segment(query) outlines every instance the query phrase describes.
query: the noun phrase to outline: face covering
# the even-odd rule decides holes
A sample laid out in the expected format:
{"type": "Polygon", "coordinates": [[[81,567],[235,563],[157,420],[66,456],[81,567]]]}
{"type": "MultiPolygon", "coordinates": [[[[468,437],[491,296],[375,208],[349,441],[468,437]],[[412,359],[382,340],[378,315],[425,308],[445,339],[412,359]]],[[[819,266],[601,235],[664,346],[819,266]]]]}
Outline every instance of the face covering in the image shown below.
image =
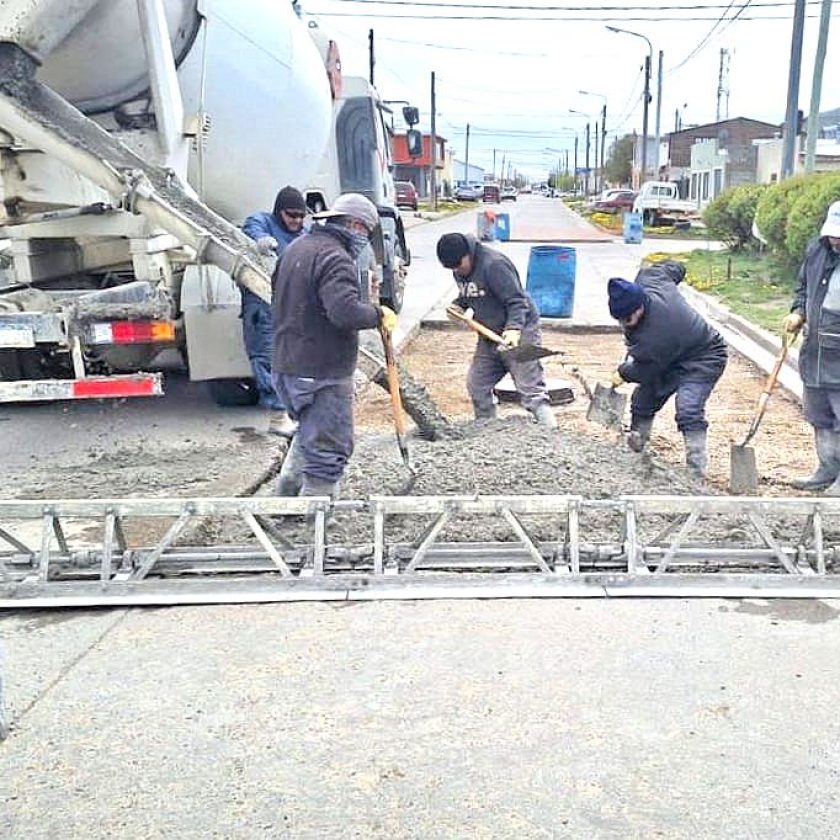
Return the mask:
{"type": "Polygon", "coordinates": [[[357,258],[363,253],[367,246],[369,239],[367,235],[351,231],[349,233],[351,254],[355,260],[357,258]]]}

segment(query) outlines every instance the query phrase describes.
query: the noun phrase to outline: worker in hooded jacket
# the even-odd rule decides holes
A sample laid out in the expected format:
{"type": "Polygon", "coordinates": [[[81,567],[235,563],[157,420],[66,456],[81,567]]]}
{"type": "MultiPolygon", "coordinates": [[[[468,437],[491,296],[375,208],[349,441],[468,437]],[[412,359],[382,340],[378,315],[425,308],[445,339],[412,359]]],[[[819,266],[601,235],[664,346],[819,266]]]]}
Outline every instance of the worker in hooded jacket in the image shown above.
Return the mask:
{"type": "Polygon", "coordinates": [[[687,468],[698,477],[704,476],[707,468],[707,427],[705,406],[727,363],[727,352],[724,340],[685,300],[677,287],[685,275],[684,265],[673,261],[667,261],[640,269],[634,283],[617,277],[608,282],[609,311],[622,325],[627,349],[626,357],[613,374],[612,383],[615,388],[626,382],[638,383],[631,399],[631,428],[627,444],[635,451],[642,451],[650,438],[654,417],[672,395],[676,394],[676,423],[684,438],[687,468]]]}
{"type": "MultiPolygon", "coordinates": [[[[442,265],[452,271],[459,293],[452,305],[472,313],[476,320],[501,336],[509,347],[516,347],[522,341],[533,344],[541,344],[539,315],[533,301],[522,287],[518,273],[512,262],[503,254],[478,242],[476,238],[468,234],[450,233],[442,236],[437,243],[437,254],[442,265]]],[[[492,389],[509,372],[521,398],[522,405],[533,414],[538,423],[552,429],[558,426],[551,408],[542,364],[538,361],[518,362],[509,361],[494,343],[483,337],[479,337],[468,375],[467,388],[473,404],[476,420],[496,417],[496,406],[492,389]]]]}
{"type": "Polygon", "coordinates": [[[840,496],[840,202],[835,202],[829,208],[818,238],[809,245],[798,275],[798,286],[791,310],[782,324],[786,332],[795,336],[804,325],[804,341],[799,353],[799,368],[803,386],[803,409],[805,418],[814,428],[818,467],[810,476],[794,480],[793,486],[806,490],[825,490],[827,495],[840,496]]]}

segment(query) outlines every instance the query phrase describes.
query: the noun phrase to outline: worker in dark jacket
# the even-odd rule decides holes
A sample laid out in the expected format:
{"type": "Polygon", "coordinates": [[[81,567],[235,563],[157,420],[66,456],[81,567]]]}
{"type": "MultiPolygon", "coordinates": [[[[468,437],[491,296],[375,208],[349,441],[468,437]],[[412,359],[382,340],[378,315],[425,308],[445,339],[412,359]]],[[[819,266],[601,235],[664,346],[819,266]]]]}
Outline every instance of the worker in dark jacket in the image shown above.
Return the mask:
{"type": "Polygon", "coordinates": [[[353,377],[358,355],[358,331],[380,325],[390,331],[396,327],[396,316],[390,309],[361,302],[358,270],[354,261],[364,250],[379,221],[376,207],[360,193],[347,193],[337,199],[330,210],[316,216],[327,220],[288,247],[273,277],[273,314],[274,336],[273,374],[275,386],[299,426],[280,473],[278,495],[325,495],[335,497],[347,462],[353,450],[353,377]]]}
{"type": "Polygon", "coordinates": [[[826,488],[826,494],[840,497],[840,382],[840,201],[830,206],[818,239],[809,245],[798,275],[798,286],[791,310],[783,324],[785,331],[794,335],[805,325],[805,336],[799,355],[799,368],[803,386],[803,407],[805,418],[814,428],[818,467],[812,475],[792,482],[797,489],[817,490],[826,488]]]}
{"type": "MultiPolygon", "coordinates": [[[[271,306],[255,294],[242,288],[242,314],[245,349],[250,361],[259,398],[259,404],[270,411],[268,432],[291,438],[296,428],[273,385],[271,373],[272,339],[272,325],[271,306]]],[[[272,213],[260,212],[250,215],[243,224],[243,232],[255,241],[256,247],[263,256],[280,259],[287,245],[303,233],[304,220],[307,210],[303,196],[298,190],[291,186],[286,186],[277,193],[272,213]]]]}
{"type": "MultiPolygon", "coordinates": [[[[506,256],[478,242],[476,238],[468,234],[450,233],[442,236],[437,243],[437,255],[443,266],[452,270],[459,293],[453,304],[463,310],[472,312],[476,320],[501,336],[511,348],[522,342],[541,344],[539,315],[531,298],[523,289],[516,268],[506,256]]],[[[485,338],[479,337],[468,375],[467,386],[477,419],[496,417],[493,389],[508,371],[521,397],[522,405],[533,414],[538,423],[549,428],[557,428],[556,418],[551,410],[542,364],[538,361],[517,363],[508,361],[497,345],[485,338]]]]}
{"type": "Polygon", "coordinates": [[[685,269],[679,262],[667,261],[640,270],[634,283],[616,277],[608,281],[609,313],[622,324],[628,353],[613,376],[613,387],[628,382],[639,383],[631,398],[631,431],[627,442],[634,451],[641,451],[649,439],[655,415],[672,395],[676,393],[676,423],[685,440],[687,466],[691,472],[700,477],[705,475],[707,464],[707,422],[705,418],[705,404],[728,362],[725,341],[685,300],[677,287],[684,277],[685,269]]]}

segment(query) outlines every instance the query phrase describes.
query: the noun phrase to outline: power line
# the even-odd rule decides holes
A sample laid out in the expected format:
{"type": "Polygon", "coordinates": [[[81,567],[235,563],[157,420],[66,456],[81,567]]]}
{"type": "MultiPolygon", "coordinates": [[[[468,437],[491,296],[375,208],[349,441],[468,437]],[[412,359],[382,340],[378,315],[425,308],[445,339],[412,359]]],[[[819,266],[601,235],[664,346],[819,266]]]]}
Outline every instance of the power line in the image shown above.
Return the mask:
{"type": "MultiPolygon", "coordinates": [[[[689,5],[685,4],[663,5],[657,3],[642,5],[563,5],[553,6],[516,4],[454,3],[442,0],[421,0],[417,3],[412,0],[339,0],[339,2],[412,8],[417,7],[441,7],[449,9],[466,9],[512,11],[535,11],[546,12],[569,11],[573,12],[584,11],[671,11],[680,10],[687,11],[724,9],[728,10],[732,4],[725,7],[723,3],[689,5]]],[[[793,0],[772,0],[772,2],[755,3],[754,8],[773,8],[794,6],[793,0]]],[[[806,5],[820,5],[822,0],[807,0],[806,5]]]]}

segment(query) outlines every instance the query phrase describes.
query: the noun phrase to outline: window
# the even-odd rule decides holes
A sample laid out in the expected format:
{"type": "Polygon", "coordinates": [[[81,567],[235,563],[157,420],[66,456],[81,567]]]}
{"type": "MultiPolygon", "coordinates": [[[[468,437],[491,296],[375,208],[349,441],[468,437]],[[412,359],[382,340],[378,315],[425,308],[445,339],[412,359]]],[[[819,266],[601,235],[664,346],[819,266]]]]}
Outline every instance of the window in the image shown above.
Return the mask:
{"type": "Polygon", "coordinates": [[[701,200],[708,200],[709,196],[709,172],[702,172],[702,181],[701,196],[701,200]]]}
{"type": "Polygon", "coordinates": [[[723,169],[717,167],[713,172],[713,191],[712,193],[713,197],[718,195],[722,192],[723,186],[723,169]]]}
{"type": "Polygon", "coordinates": [[[692,173],[690,183],[690,197],[692,200],[696,200],[698,196],[697,183],[698,177],[696,173],[692,173]]]}

